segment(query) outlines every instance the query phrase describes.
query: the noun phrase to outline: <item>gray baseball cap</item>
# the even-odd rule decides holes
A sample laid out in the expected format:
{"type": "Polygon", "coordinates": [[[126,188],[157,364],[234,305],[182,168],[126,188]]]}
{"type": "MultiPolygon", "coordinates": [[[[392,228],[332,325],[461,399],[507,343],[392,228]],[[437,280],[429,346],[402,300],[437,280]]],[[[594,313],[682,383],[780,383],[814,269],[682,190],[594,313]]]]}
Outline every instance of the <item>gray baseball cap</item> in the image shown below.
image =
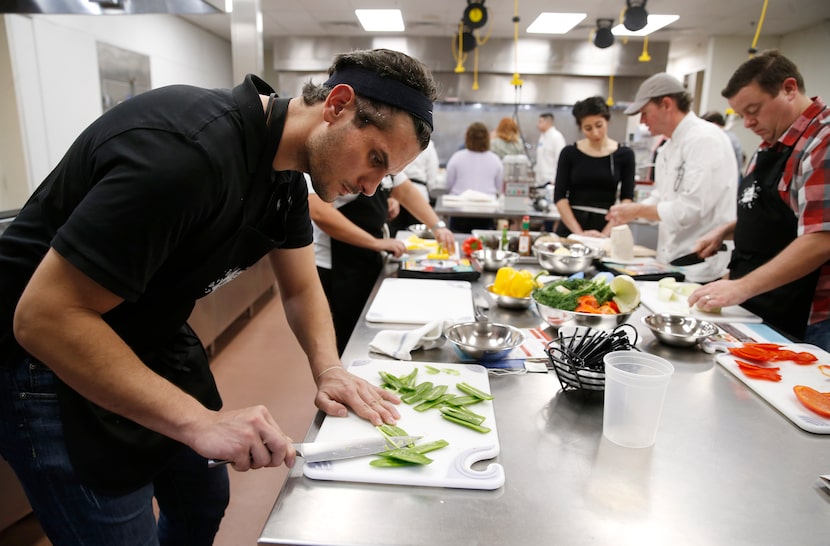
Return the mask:
{"type": "Polygon", "coordinates": [[[639,88],[634,101],[624,112],[625,115],[633,115],[638,114],[643,107],[653,98],[685,92],[686,90],[681,82],[672,76],[664,72],[653,75],[643,82],[639,88]]]}

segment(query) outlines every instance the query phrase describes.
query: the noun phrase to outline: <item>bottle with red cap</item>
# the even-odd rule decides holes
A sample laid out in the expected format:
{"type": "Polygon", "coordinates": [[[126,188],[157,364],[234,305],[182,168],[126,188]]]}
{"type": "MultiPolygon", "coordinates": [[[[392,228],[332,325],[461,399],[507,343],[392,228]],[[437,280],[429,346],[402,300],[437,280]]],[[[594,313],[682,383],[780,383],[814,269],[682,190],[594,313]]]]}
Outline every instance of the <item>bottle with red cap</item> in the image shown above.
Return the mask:
{"type": "Polygon", "coordinates": [[[518,252],[520,256],[531,256],[531,235],[529,231],[530,222],[529,220],[529,216],[525,215],[522,220],[521,232],[518,237],[518,252]]]}

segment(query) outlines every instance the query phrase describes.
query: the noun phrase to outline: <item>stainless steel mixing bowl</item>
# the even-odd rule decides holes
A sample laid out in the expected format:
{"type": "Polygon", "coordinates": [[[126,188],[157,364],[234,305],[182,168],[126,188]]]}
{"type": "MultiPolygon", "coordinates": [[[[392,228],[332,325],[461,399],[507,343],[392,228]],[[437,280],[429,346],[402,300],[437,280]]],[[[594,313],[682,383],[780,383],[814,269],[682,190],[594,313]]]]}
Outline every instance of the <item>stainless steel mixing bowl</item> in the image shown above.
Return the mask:
{"type": "Polygon", "coordinates": [[[719,329],[712,323],[689,316],[683,316],[667,314],[652,314],[642,318],[642,322],[651,330],[659,341],[669,345],[684,347],[692,347],[701,340],[716,333],[719,329]]]}
{"type": "Polygon", "coordinates": [[[472,257],[479,261],[484,269],[488,271],[497,271],[499,268],[511,266],[517,261],[519,257],[518,253],[506,250],[502,250],[485,248],[473,252],[472,257]]]}
{"type": "Polygon", "coordinates": [[[525,339],[524,333],[519,329],[509,325],[483,321],[454,324],[445,329],[444,334],[448,341],[455,345],[464,355],[480,361],[497,360],[503,358],[513,349],[521,345],[525,339]]]}
{"type": "Polygon", "coordinates": [[[531,305],[532,301],[530,296],[523,298],[498,294],[493,291],[493,284],[489,284],[486,288],[490,296],[495,299],[498,306],[510,309],[526,309],[531,305]]]}
{"type": "Polygon", "coordinates": [[[423,239],[436,239],[429,227],[424,224],[413,224],[409,226],[408,225],[407,230],[419,237],[423,239]]]}
{"type": "Polygon", "coordinates": [[[556,328],[558,328],[566,324],[590,327],[603,330],[610,330],[628,320],[633,312],[614,314],[598,314],[570,311],[554,308],[539,302],[535,297],[531,296],[534,303],[539,314],[547,323],[556,328]]]}
{"type": "Polygon", "coordinates": [[[591,267],[595,258],[599,257],[599,252],[581,243],[573,242],[545,242],[547,243],[536,244],[534,248],[539,263],[543,268],[552,273],[569,275],[575,273],[585,271],[591,267]]]}

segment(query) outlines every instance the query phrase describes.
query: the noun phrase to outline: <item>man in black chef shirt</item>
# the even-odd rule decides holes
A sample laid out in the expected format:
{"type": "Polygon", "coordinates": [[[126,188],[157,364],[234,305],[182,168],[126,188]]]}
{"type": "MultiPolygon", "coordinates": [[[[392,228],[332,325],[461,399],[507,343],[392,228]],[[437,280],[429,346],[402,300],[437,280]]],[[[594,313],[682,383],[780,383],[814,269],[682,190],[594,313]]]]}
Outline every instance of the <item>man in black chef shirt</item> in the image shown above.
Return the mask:
{"type": "Polygon", "coordinates": [[[777,50],[768,50],[744,62],[731,77],[722,93],[736,113],[744,117],[744,125],[764,140],[751,159],[739,189],[737,221],[714,229],[698,242],[694,250],[702,256],[712,255],[725,238],[734,238],[735,247],[729,267],[729,278],[705,286],[692,293],[688,302],[705,310],[740,304],[790,336],[830,350],[830,230],[827,225],[830,213],[830,110],[820,97],[811,97],[806,93],[805,82],[796,65],[777,50]]]}
{"type": "Polygon", "coordinates": [[[232,91],[173,86],[144,93],[110,110],[85,130],[0,238],[0,452],[15,470],[48,537],[54,544],[211,544],[228,501],[227,467],[208,469],[207,458],[229,460],[237,470],[294,464],[296,453],[284,433],[263,405],[220,412],[221,403],[202,346],[185,323],[196,301],[269,254],[289,323],[307,355],[317,387],[316,406],[330,415],[347,415],[347,408],[375,424],[396,422],[398,398],[346,372],[339,360],[328,307],[316,273],[304,173],[310,173],[317,195],[326,202],[350,193],[373,194],[384,175],[401,171],[429,143],[436,86],[424,65],[396,51],[354,51],[337,56],[324,85],[306,84],[302,98],[279,99],[265,82],[252,75],[232,91]],[[153,511],[153,495],[161,510],[157,529],[153,511]]]}

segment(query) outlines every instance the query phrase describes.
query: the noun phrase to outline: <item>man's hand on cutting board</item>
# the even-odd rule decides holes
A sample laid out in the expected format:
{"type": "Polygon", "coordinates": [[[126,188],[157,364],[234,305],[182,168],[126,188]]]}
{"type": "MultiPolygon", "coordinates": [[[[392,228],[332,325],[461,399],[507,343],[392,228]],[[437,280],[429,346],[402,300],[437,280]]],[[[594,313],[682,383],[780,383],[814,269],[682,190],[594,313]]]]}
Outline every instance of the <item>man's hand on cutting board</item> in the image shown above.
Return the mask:
{"type": "Polygon", "coordinates": [[[351,409],[359,416],[376,426],[384,423],[395,424],[400,417],[399,411],[394,406],[400,403],[400,399],[394,394],[350,373],[341,367],[336,367],[325,373],[317,375],[318,391],[315,400],[316,406],[328,415],[344,417],[348,415],[347,408],[351,409]]]}

